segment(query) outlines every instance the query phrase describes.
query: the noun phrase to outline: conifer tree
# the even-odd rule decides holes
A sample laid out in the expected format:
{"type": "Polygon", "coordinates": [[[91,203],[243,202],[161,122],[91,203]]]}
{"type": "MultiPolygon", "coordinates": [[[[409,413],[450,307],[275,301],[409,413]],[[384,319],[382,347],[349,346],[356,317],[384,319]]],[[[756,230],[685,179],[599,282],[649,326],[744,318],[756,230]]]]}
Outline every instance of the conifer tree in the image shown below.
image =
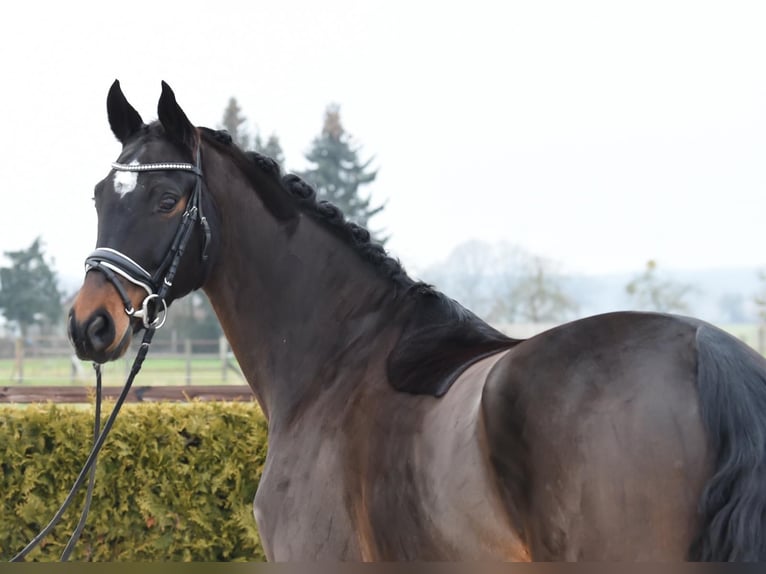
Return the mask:
{"type": "Polygon", "coordinates": [[[254,150],[275,160],[284,172],[284,153],[278,138],[275,134],[271,134],[264,143],[262,138],[260,132],[257,132],[254,141],[254,150]]]}
{"type": "Polygon", "coordinates": [[[224,112],[222,122],[220,127],[228,132],[232,138],[233,142],[243,150],[247,150],[251,148],[250,136],[247,129],[246,122],[246,117],[242,114],[242,110],[235,97],[231,97],[224,112]]]}
{"type": "Polygon", "coordinates": [[[29,327],[34,324],[52,323],[63,318],[63,311],[61,305],[61,293],[58,287],[56,275],[52,268],[45,260],[41,239],[37,237],[29,248],[16,251],[5,252],[6,257],[10,260],[11,266],[0,269],[0,309],[7,320],[18,325],[22,336],[26,336],[29,327]]]}
{"type": "MultiPolygon", "coordinates": [[[[369,220],[383,209],[384,205],[373,207],[371,203],[371,196],[360,194],[360,187],[370,183],[375,180],[378,171],[369,169],[373,158],[363,161],[359,159],[360,146],[356,145],[341,123],[339,105],[333,104],[326,109],[322,133],[313,140],[311,147],[305,156],[310,164],[310,168],[299,175],[316,188],[318,199],[328,201],[340,208],[348,219],[364,227],[369,229],[369,220]]],[[[373,232],[377,240],[382,241],[379,235],[373,232]]]]}

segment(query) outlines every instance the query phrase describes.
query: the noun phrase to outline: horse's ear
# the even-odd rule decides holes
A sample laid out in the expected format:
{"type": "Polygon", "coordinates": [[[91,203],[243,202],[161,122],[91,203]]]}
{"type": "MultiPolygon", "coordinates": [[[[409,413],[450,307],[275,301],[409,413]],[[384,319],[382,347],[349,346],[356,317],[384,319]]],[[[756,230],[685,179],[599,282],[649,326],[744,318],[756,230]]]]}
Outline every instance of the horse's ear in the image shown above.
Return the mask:
{"type": "Polygon", "coordinates": [[[196,130],[176,101],[174,93],[167,83],[162,81],[162,92],[158,104],[158,117],[168,136],[175,141],[188,149],[193,150],[196,148],[196,130]]]}
{"type": "Polygon", "coordinates": [[[107,99],[107,109],[110,126],[117,139],[123,144],[143,126],[143,121],[139,114],[126,99],[121,89],[119,81],[115,80],[109,91],[107,99]]]}

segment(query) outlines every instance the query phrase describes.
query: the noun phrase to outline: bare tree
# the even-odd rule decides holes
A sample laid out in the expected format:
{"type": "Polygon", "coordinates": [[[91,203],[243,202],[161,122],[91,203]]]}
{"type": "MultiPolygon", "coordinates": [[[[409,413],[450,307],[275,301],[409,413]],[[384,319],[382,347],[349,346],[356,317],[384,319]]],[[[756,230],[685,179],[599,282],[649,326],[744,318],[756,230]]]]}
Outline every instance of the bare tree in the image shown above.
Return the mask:
{"type": "Polygon", "coordinates": [[[569,318],[577,309],[577,303],[565,292],[562,276],[554,262],[528,253],[517,246],[504,242],[492,244],[477,239],[458,244],[445,261],[426,270],[424,278],[491,323],[534,322],[558,322],[569,318]]]}
{"type": "Polygon", "coordinates": [[[539,256],[530,256],[520,276],[508,294],[511,310],[510,317],[517,322],[540,323],[561,322],[569,318],[577,312],[578,306],[574,299],[566,293],[562,285],[562,278],[557,265],[552,261],[539,256]]]}
{"type": "Polygon", "coordinates": [[[643,273],[632,280],[625,287],[626,291],[632,298],[635,304],[635,308],[641,310],[668,313],[689,313],[689,307],[685,299],[693,290],[692,286],[676,282],[660,277],[656,260],[649,260],[643,273]]]}
{"type": "Polygon", "coordinates": [[[489,278],[493,270],[494,262],[491,245],[483,241],[477,240],[469,240],[458,245],[453,249],[444,261],[431,266],[423,272],[423,279],[441,290],[481,317],[486,317],[490,310],[491,300],[488,284],[489,278]]]}

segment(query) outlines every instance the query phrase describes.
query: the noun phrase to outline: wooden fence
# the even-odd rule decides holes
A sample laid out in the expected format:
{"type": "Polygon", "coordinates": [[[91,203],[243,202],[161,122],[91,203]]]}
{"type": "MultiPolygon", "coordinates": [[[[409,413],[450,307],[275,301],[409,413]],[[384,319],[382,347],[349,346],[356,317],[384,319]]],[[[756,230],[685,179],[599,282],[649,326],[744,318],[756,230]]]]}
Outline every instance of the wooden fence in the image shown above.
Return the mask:
{"type": "MultiPolygon", "coordinates": [[[[251,401],[255,398],[249,385],[203,385],[181,386],[133,386],[129,392],[125,402],[186,402],[194,400],[213,401],[251,401]]],[[[91,403],[94,399],[95,387],[75,386],[25,386],[8,386],[0,387],[0,403],[10,403],[23,404],[44,402],[65,403],[91,403]]],[[[106,399],[115,400],[122,391],[122,387],[104,385],[102,395],[106,399]]]]}
{"type": "MultiPolygon", "coordinates": [[[[220,384],[245,383],[239,367],[225,338],[205,340],[180,339],[174,338],[153,342],[148,361],[143,370],[143,382],[151,385],[178,384],[220,384]]],[[[23,340],[19,338],[0,338],[0,385],[20,385],[24,384],[43,385],[68,385],[87,384],[93,375],[89,362],[81,361],[74,355],[71,345],[64,336],[38,336],[23,340]]],[[[126,353],[125,357],[104,366],[105,384],[116,383],[115,379],[125,380],[135,354],[134,347],[126,353]]]]}

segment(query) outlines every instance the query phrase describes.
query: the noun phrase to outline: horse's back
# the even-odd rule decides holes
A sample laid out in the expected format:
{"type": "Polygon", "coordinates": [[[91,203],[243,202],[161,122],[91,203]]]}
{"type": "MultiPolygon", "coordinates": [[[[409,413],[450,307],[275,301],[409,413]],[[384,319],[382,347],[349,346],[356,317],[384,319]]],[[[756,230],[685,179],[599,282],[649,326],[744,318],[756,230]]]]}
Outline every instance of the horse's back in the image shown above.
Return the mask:
{"type": "Polygon", "coordinates": [[[537,336],[515,347],[498,362],[486,381],[482,401],[492,462],[503,487],[507,506],[528,544],[533,560],[683,560],[695,535],[697,503],[711,468],[696,390],[695,333],[701,323],[667,315],[630,313],[614,313],[573,322],[537,336]]]}

